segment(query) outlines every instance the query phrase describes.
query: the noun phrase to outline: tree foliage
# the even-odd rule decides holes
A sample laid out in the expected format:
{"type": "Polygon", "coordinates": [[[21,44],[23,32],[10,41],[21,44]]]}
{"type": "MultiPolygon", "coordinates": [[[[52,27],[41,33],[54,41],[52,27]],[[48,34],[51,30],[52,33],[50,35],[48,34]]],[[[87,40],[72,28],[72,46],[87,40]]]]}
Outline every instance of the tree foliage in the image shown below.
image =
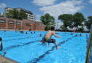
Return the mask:
{"type": "Polygon", "coordinates": [[[79,13],[72,14],[74,15],[70,14],[63,14],[59,16],[58,17],[59,20],[63,21],[63,27],[62,25],[63,29],[62,27],[63,30],[68,30],[67,27],[73,28],[74,27],[75,27],[79,29],[77,30],[82,31],[83,31],[83,24],[82,24],[85,20],[85,18],[83,14],[78,12],[79,13]],[[78,26],[82,26],[82,28],[79,28],[78,27],[78,26]]]}
{"type": "Polygon", "coordinates": [[[65,14],[61,15],[57,18],[62,21],[63,21],[63,25],[62,28],[63,30],[67,30],[67,27],[71,25],[71,23],[73,16],[72,14],[65,14]]]}
{"type": "Polygon", "coordinates": [[[25,12],[21,10],[19,11],[15,9],[11,9],[13,10],[9,10],[8,13],[4,14],[7,16],[5,17],[17,19],[23,20],[21,19],[27,19],[27,16],[25,12]]]}
{"type": "Polygon", "coordinates": [[[88,21],[85,21],[85,25],[86,25],[89,30],[92,24],[92,16],[88,16],[88,21]]]}
{"type": "Polygon", "coordinates": [[[81,26],[83,21],[85,21],[85,19],[82,13],[75,13],[73,16],[73,20],[75,28],[76,27],[78,27],[78,25],[81,26]]]}
{"type": "Polygon", "coordinates": [[[42,15],[40,19],[45,26],[46,24],[46,30],[50,29],[51,26],[55,26],[55,21],[54,17],[47,13],[43,16],[42,15]]]}

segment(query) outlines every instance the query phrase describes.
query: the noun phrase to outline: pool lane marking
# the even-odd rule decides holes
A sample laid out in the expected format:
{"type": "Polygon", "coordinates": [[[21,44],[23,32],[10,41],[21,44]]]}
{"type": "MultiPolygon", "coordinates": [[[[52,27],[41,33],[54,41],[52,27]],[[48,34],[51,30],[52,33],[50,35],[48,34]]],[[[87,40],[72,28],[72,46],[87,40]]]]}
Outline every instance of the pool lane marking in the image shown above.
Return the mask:
{"type": "Polygon", "coordinates": [[[27,45],[35,42],[39,42],[41,40],[37,40],[35,41],[31,41],[26,43],[18,44],[20,45],[15,45],[8,47],[2,50],[5,51],[18,47],[27,45]]]}
{"type": "Polygon", "coordinates": [[[14,39],[2,40],[3,41],[10,41],[15,40],[26,39],[30,38],[34,38],[36,37],[26,36],[28,37],[20,38],[14,39]]]}
{"type": "MultiPolygon", "coordinates": [[[[26,62],[29,63],[36,63],[40,61],[42,59],[47,55],[51,53],[55,48],[55,46],[54,46],[49,50],[45,52],[45,53],[41,55],[37,58],[34,58],[33,60],[26,62]]],[[[75,37],[75,35],[72,37],[68,38],[68,39],[63,41],[58,44],[59,47],[61,44],[67,43],[66,42],[74,37],[75,37]]]]}

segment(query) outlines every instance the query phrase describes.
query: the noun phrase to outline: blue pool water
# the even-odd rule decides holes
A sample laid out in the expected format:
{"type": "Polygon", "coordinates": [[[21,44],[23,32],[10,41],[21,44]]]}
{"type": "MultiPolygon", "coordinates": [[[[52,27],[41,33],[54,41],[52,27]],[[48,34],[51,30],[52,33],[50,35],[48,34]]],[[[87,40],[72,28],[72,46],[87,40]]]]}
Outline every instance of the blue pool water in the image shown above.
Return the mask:
{"type": "Polygon", "coordinates": [[[79,33],[63,32],[57,32],[59,36],[60,34],[61,38],[56,38],[53,36],[52,38],[56,39],[56,41],[58,45],[60,48],[56,50],[55,46],[52,44],[51,43],[48,47],[48,44],[45,44],[45,45],[40,42],[40,41],[42,38],[47,32],[45,31],[25,31],[22,33],[21,33],[18,31],[0,31],[0,37],[4,38],[3,39],[3,44],[4,48],[3,51],[0,51],[0,54],[5,56],[6,57],[7,57],[16,61],[19,63],[85,63],[86,54],[87,48],[87,40],[89,36],[89,34],[87,33],[79,33]]]}

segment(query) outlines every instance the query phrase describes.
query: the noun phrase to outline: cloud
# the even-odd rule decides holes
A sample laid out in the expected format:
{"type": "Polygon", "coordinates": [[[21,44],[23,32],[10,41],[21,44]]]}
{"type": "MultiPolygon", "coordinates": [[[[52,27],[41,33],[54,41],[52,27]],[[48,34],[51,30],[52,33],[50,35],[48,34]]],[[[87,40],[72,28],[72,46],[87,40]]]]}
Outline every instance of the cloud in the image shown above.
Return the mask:
{"type": "Polygon", "coordinates": [[[40,17],[42,17],[40,15],[36,15],[36,17],[35,15],[36,21],[40,21],[40,17]]]}
{"type": "MultiPolygon", "coordinates": [[[[58,20],[58,17],[59,15],[64,14],[73,14],[80,11],[84,8],[83,1],[85,0],[80,1],[82,0],[70,0],[62,1],[56,4],[55,2],[58,0],[33,0],[33,3],[35,3],[35,5],[42,6],[38,9],[45,14],[48,13],[53,16],[54,16],[56,22],[59,21],[60,24],[56,23],[56,29],[57,28],[59,28],[62,24],[62,22],[58,20]]],[[[37,16],[38,18],[39,18],[39,16],[37,16]]],[[[39,19],[38,19],[38,20],[39,20],[39,19]]]]}
{"type": "Polygon", "coordinates": [[[35,5],[44,6],[53,5],[54,4],[56,0],[33,0],[33,2],[35,5]]]}
{"type": "Polygon", "coordinates": [[[92,0],[91,0],[88,2],[92,4],[92,0]]]}
{"type": "Polygon", "coordinates": [[[56,17],[57,17],[61,14],[73,14],[81,10],[83,7],[81,4],[82,4],[82,1],[66,1],[62,2],[58,4],[50,6],[41,7],[40,10],[43,12],[45,13],[43,14],[48,13],[53,16],[56,17]]]}
{"type": "Polygon", "coordinates": [[[0,8],[4,8],[8,6],[4,3],[0,3],[0,8]]]}
{"type": "Polygon", "coordinates": [[[59,21],[57,23],[56,21],[56,25],[55,28],[58,29],[62,26],[60,25],[63,25],[63,22],[59,21]]]}

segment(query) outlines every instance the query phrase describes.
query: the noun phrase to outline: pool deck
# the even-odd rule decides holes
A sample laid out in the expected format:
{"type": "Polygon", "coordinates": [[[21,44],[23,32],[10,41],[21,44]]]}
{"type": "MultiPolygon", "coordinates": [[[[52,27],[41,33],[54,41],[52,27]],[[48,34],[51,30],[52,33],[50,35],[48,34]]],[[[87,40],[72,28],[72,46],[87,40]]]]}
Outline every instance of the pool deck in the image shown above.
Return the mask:
{"type": "Polygon", "coordinates": [[[1,55],[0,56],[0,63],[17,63],[17,62],[11,59],[4,57],[1,55]]]}

